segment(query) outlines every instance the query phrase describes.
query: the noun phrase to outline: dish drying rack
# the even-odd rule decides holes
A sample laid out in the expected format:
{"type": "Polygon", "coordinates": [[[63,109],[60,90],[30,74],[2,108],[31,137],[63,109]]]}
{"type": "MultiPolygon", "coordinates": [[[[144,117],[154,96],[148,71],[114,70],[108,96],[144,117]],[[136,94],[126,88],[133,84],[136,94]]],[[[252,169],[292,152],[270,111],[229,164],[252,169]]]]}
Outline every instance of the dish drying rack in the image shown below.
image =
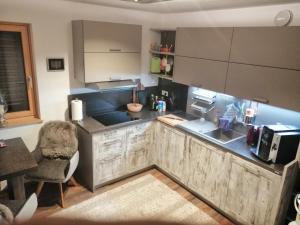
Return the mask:
{"type": "Polygon", "coordinates": [[[216,100],[216,93],[211,91],[199,89],[195,91],[194,90],[192,100],[193,98],[193,103],[191,104],[191,108],[202,113],[202,114],[206,114],[211,111],[215,108],[215,104],[214,104],[216,100]]]}

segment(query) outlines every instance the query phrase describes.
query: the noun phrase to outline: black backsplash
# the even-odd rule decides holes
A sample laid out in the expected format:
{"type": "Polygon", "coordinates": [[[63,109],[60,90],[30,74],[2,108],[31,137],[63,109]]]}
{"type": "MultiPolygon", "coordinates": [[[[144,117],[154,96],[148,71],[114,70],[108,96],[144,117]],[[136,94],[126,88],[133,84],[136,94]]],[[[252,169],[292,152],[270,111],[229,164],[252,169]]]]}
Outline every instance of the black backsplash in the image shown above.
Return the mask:
{"type": "Polygon", "coordinates": [[[174,102],[174,105],[173,110],[177,110],[186,111],[187,100],[188,96],[188,86],[181,84],[170,81],[172,80],[161,79],[160,77],[158,87],[158,92],[161,96],[161,91],[163,90],[168,91],[169,97],[173,98],[174,102]]]}
{"type": "MultiPolygon", "coordinates": [[[[98,114],[101,114],[117,110],[126,110],[126,105],[132,101],[132,89],[118,89],[116,90],[108,90],[90,93],[76,94],[68,96],[69,105],[72,100],[77,98],[83,101],[83,105],[84,115],[91,116],[98,114]]],[[[169,92],[169,96],[171,96],[174,100],[174,105],[173,110],[180,110],[185,111],[187,102],[188,91],[188,87],[184,85],[178,84],[168,80],[159,79],[159,85],[155,87],[147,87],[145,90],[138,93],[139,98],[141,104],[149,106],[148,105],[151,94],[157,95],[161,95],[161,90],[165,90],[169,92]]]]}

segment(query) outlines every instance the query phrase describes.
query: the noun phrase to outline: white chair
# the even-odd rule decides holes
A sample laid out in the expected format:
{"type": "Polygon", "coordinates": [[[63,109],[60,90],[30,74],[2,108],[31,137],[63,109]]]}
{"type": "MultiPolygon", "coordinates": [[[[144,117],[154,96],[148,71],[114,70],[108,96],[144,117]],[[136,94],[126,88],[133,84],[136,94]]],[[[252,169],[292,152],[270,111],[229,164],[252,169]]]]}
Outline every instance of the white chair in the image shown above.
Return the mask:
{"type": "Polygon", "coordinates": [[[6,206],[10,211],[11,212],[6,211],[6,214],[10,214],[14,217],[12,221],[8,221],[5,217],[6,216],[0,214],[0,224],[4,223],[2,222],[10,223],[14,222],[15,223],[20,223],[28,220],[32,217],[36,210],[38,205],[37,201],[37,197],[35,193],[33,193],[26,201],[16,200],[10,200],[0,201],[0,204],[2,204],[6,206]]]}

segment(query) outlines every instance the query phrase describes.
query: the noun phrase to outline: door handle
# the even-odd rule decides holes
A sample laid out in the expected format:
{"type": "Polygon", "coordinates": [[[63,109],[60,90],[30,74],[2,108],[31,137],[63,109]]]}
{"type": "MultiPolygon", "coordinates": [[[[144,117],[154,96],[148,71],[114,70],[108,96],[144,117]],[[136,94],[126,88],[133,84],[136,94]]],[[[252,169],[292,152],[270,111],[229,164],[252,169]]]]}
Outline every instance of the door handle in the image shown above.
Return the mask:
{"type": "Polygon", "coordinates": [[[33,88],[32,78],[33,77],[29,75],[27,76],[26,77],[27,86],[31,89],[33,88]]]}

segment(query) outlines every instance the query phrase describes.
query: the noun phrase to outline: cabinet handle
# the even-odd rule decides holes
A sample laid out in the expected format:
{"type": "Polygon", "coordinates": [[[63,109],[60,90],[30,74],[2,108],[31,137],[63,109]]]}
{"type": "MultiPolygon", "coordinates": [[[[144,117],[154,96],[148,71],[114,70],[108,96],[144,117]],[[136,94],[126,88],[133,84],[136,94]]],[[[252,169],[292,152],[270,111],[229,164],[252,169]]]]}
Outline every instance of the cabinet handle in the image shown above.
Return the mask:
{"type": "Polygon", "coordinates": [[[31,90],[33,87],[32,78],[29,74],[28,76],[26,76],[27,85],[31,90]]]}
{"type": "Polygon", "coordinates": [[[121,52],[121,49],[109,49],[110,52],[121,52]]]}
{"type": "Polygon", "coordinates": [[[252,100],[260,103],[268,104],[269,102],[269,100],[265,98],[260,98],[254,97],[256,98],[252,98],[252,100]]]}

